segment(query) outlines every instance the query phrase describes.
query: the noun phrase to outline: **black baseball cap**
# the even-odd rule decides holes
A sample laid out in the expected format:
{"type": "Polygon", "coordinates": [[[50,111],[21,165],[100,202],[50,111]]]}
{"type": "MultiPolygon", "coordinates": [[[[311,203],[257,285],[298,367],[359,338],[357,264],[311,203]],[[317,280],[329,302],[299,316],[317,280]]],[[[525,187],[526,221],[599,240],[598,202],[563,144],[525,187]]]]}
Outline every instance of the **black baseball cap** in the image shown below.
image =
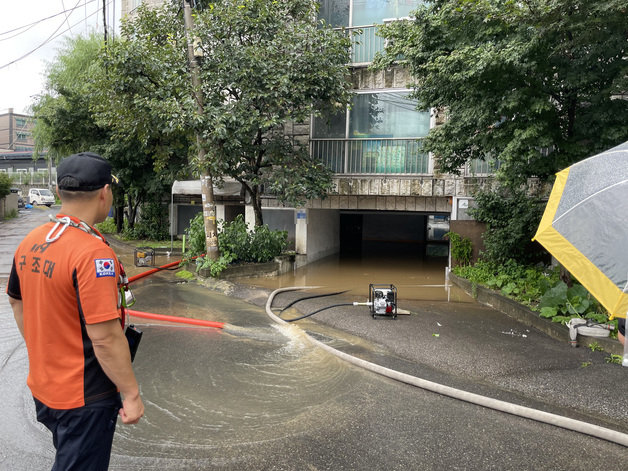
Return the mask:
{"type": "Polygon", "coordinates": [[[63,160],[57,168],[57,185],[59,190],[70,191],[91,191],[99,189],[103,187],[107,184],[118,184],[118,178],[111,174],[111,166],[108,161],[99,155],[91,152],[82,152],[80,153],[71,155],[63,160]]]}

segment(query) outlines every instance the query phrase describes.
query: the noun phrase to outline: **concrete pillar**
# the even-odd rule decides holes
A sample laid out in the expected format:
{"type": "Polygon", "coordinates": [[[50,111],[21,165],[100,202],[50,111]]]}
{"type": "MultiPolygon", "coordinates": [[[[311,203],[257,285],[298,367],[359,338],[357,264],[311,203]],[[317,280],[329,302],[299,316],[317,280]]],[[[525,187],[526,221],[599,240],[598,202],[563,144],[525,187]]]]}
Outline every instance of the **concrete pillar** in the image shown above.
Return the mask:
{"type": "Polygon", "coordinates": [[[225,205],[223,204],[217,204],[216,207],[216,221],[225,221],[225,205]]]}
{"type": "Polygon", "coordinates": [[[252,205],[246,205],[245,208],[245,221],[249,230],[252,230],[255,226],[255,215],[254,210],[252,205]]]}
{"type": "Polygon", "coordinates": [[[295,215],[295,252],[298,254],[307,254],[307,218],[308,210],[302,208],[296,210],[295,215]]]}

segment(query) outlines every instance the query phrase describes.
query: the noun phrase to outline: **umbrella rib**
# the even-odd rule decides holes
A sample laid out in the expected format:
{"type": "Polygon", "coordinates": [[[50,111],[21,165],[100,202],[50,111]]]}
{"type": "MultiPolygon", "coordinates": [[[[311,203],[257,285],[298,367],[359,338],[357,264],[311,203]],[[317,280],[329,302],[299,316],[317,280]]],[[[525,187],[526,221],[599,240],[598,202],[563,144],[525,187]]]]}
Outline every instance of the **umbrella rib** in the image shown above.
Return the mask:
{"type": "Polygon", "coordinates": [[[624,179],[624,180],[617,182],[610,186],[598,191],[584,199],[566,211],[557,218],[553,220],[552,224],[556,223],[562,218],[578,207],[597,195],[607,191],[618,185],[620,185],[628,182],[628,179],[624,179]]]}

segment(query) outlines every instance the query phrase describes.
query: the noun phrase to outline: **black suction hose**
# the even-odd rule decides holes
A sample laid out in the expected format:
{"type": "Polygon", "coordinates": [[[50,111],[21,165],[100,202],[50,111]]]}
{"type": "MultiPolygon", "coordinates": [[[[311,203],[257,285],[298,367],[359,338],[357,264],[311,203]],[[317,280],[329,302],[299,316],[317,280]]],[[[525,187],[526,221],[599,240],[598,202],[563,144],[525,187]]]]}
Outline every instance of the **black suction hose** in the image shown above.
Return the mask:
{"type": "Polygon", "coordinates": [[[300,320],[309,317],[322,311],[336,307],[345,306],[354,306],[354,304],[352,303],[340,303],[342,304],[337,304],[328,306],[317,310],[313,312],[296,318],[290,319],[282,319],[288,322],[292,322],[300,320]]]}
{"type": "Polygon", "coordinates": [[[293,301],[283,308],[281,309],[280,313],[291,307],[295,304],[301,301],[311,299],[332,296],[342,294],[347,292],[349,290],[346,290],[338,292],[324,294],[314,295],[301,298],[294,301],[293,301]]]}

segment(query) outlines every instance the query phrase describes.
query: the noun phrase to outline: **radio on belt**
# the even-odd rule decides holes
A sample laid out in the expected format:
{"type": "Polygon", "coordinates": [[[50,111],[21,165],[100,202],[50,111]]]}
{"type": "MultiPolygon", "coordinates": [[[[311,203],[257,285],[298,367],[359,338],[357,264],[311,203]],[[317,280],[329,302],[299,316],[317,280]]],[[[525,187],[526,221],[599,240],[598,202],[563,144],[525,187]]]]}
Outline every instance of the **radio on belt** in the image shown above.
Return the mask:
{"type": "Polygon", "coordinates": [[[395,286],[391,284],[369,284],[369,302],[371,314],[374,318],[377,316],[391,316],[393,319],[397,317],[397,290],[395,286]]]}

